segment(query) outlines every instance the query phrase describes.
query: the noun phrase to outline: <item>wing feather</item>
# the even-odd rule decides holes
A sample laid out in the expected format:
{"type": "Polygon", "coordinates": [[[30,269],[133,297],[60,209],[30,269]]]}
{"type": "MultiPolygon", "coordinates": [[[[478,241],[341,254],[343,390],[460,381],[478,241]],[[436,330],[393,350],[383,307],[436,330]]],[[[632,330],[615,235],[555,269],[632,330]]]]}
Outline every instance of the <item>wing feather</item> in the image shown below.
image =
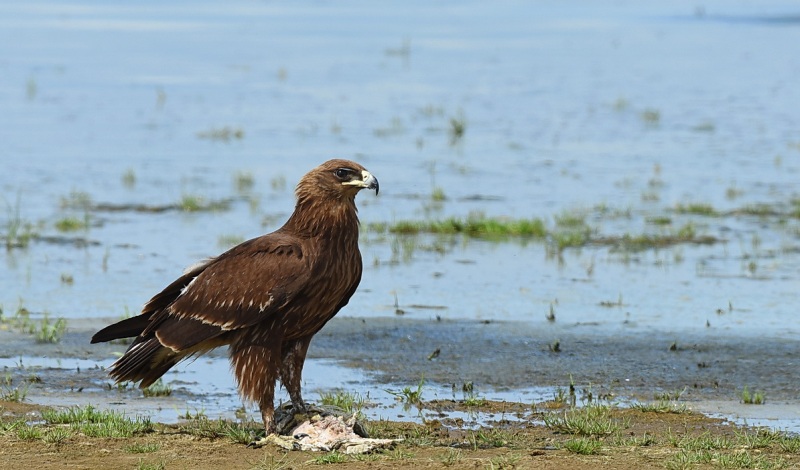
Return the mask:
{"type": "Polygon", "coordinates": [[[244,243],[192,270],[151,300],[147,307],[159,308],[143,333],[158,332],[159,341],[187,347],[229,331],[251,326],[278,312],[305,288],[311,277],[313,263],[301,245],[301,241],[280,233],[273,233],[244,243]],[[179,324],[202,323],[204,327],[197,324],[192,326],[193,340],[176,337],[187,333],[179,324]]]}

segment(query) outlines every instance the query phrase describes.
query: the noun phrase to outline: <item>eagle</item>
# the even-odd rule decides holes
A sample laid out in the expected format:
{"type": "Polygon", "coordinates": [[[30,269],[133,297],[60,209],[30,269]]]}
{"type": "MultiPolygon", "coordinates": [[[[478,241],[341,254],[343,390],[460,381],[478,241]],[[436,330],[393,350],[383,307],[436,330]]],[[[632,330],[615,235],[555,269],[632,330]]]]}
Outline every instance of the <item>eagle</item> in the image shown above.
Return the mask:
{"type": "Polygon", "coordinates": [[[267,436],[276,432],[273,401],[276,381],[280,380],[288,393],[295,413],[307,410],[301,394],[301,374],[311,338],[345,306],[358,287],[362,274],[362,260],[358,245],[359,227],[355,195],[364,188],[379,191],[379,181],[359,163],[333,158],[303,175],[295,189],[296,206],[288,221],[276,231],[244,242],[215,257],[192,266],[148,302],[140,314],[103,328],[91,338],[92,343],[135,337],[127,351],[109,367],[109,375],[118,382],[140,382],[140,388],[147,388],[181,360],[200,355],[220,346],[228,345],[231,365],[242,398],[259,406],[267,436]]]}

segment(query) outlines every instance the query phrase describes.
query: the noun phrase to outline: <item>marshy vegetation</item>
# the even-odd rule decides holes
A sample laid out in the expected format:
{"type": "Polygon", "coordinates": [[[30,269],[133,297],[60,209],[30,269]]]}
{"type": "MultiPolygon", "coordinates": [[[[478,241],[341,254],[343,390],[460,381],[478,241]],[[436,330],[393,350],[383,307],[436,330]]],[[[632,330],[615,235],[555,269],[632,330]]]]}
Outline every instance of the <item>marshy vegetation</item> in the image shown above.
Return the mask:
{"type": "Polygon", "coordinates": [[[18,192],[14,206],[7,204],[6,210],[7,216],[3,236],[5,243],[6,249],[9,250],[16,248],[26,248],[29,244],[31,240],[38,235],[33,222],[24,219],[21,213],[21,207],[20,196],[18,192]]]}
{"type": "Polygon", "coordinates": [[[423,396],[423,390],[425,381],[423,376],[415,387],[407,386],[400,390],[387,390],[388,393],[392,395],[406,406],[415,405],[422,405],[423,396]]]}
{"type": "Polygon", "coordinates": [[[172,393],[172,389],[171,385],[164,382],[162,377],[158,379],[157,381],[142,390],[144,397],[159,397],[170,396],[172,393]]]}
{"type": "MultiPolygon", "coordinates": [[[[800,218],[800,199],[794,198],[785,203],[767,204],[748,204],[734,209],[720,210],[705,202],[680,203],[657,211],[650,210],[642,215],[646,227],[641,233],[614,233],[608,231],[609,222],[620,218],[635,219],[637,215],[626,209],[616,209],[603,205],[588,209],[566,210],[550,216],[516,217],[490,215],[483,211],[472,211],[466,216],[431,216],[430,212],[439,213],[450,200],[444,187],[435,183],[436,163],[430,163],[429,170],[433,183],[427,203],[423,201],[423,211],[429,215],[420,219],[402,219],[389,222],[365,222],[363,228],[367,235],[379,240],[388,235],[396,237],[405,250],[416,248],[446,252],[456,237],[496,242],[514,241],[519,243],[538,242],[545,244],[549,253],[559,253],[569,248],[608,247],[619,252],[636,252],[661,249],[686,244],[713,244],[726,241],[718,236],[704,232],[708,227],[697,218],[754,217],[775,219],[778,224],[800,218]],[[431,244],[411,238],[430,234],[439,238],[431,244]]],[[[196,192],[183,192],[176,203],[168,204],[118,203],[95,202],[88,192],[76,189],[59,199],[59,206],[62,211],[51,224],[60,233],[88,232],[93,223],[102,224],[101,212],[130,212],[157,213],[169,211],[196,212],[229,212],[238,201],[245,201],[256,211],[260,195],[253,192],[257,181],[251,171],[236,171],[233,175],[234,196],[211,198],[196,192]]],[[[46,221],[25,221],[18,198],[16,205],[6,207],[8,215],[3,238],[8,249],[26,247],[34,240],[59,243],[70,240],[39,235],[42,228],[46,221]]],[[[462,137],[466,124],[463,114],[450,118],[452,135],[462,137]]],[[[242,242],[245,236],[220,234],[218,244],[223,247],[242,242]]],[[[139,181],[132,168],[122,175],[122,184],[131,187],[139,181]]],[[[286,186],[285,177],[278,176],[269,181],[272,191],[283,191],[286,186]]]]}
{"type": "Polygon", "coordinates": [[[47,311],[40,314],[34,314],[24,307],[23,303],[21,300],[14,312],[10,315],[6,315],[1,305],[0,308],[0,329],[15,331],[28,334],[34,338],[37,343],[58,343],[65,333],[67,326],[67,320],[63,318],[52,319],[47,311]]]}
{"type": "Polygon", "coordinates": [[[320,393],[320,404],[327,406],[331,406],[339,410],[343,413],[348,415],[355,414],[359,414],[363,408],[367,403],[367,399],[356,392],[349,392],[342,390],[335,390],[337,391],[323,392],[320,393]]]}
{"type": "Polygon", "coordinates": [[[153,423],[146,417],[139,417],[129,418],[122,413],[111,410],[99,410],[90,405],[83,407],[71,407],[65,410],[51,409],[47,408],[42,410],[41,415],[45,425],[68,425],[70,431],[83,434],[87,437],[128,437],[153,431],[153,423]]]}
{"type": "Polygon", "coordinates": [[[226,126],[216,127],[196,133],[198,138],[224,142],[229,142],[233,140],[240,140],[244,138],[245,134],[244,130],[240,127],[226,126]]]}
{"type": "Polygon", "coordinates": [[[516,241],[520,242],[537,241],[545,243],[557,253],[566,249],[593,246],[606,246],[621,251],[639,251],[664,248],[682,244],[713,244],[720,241],[717,237],[698,233],[696,225],[690,222],[675,229],[668,227],[653,233],[609,235],[600,234],[598,230],[590,226],[583,217],[572,217],[568,215],[555,218],[555,223],[549,226],[542,218],[519,219],[500,217],[489,217],[482,213],[474,213],[462,218],[452,217],[436,220],[402,220],[391,223],[370,223],[366,225],[366,232],[379,235],[390,234],[401,236],[413,236],[426,234],[450,236],[460,235],[464,237],[496,242],[505,241],[516,241]]]}
{"type": "Polygon", "coordinates": [[[6,372],[2,378],[0,378],[0,401],[13,402],[20,402],[26,399],[31,381],[26,381],[14,385],[14,379],[10,372],[6,372]]]}
{"type": "Polygon", "coordinates": [[[765,403],[765,396],[763,391],[758,390],[751,392],[747,386],[744,387],[741,393],[741,397],[742,403],[747,404],[760,405],[765,403]]]}

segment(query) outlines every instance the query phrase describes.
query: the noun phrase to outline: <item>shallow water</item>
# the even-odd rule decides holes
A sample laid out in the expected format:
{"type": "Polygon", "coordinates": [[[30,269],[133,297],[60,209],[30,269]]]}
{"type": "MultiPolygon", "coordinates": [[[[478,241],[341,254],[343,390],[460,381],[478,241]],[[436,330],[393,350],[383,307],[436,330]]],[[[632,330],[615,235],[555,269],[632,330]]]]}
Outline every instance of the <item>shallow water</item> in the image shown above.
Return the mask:
{"type": "MultiPolygon", "coordinates": [[[[173,423],[185,420],[190,416],[203,416],[209,419],[243,417],[242,410],[249,419],[258,422],[260,415],[257,408],[240,402],[229,368],[228,361],[218,357],[206,358],[176,367],[164,376],[164,381],[171,388],[171,395],[164,397],[145,397],[136,389],[111,385],[104,371],[113,361],[84,359],[19,356],[0,360],[0,366],[17,387],[25,390],[26,399],[37,404],[61,407],[90,405],[102,409],[123,410],[129,416],[146,416],[157,422],[173,423]],[[20,384],[34,376],[44,378],[41,383],[20,384]]],[[[303,387],[306,400],[318,404],[323,394],[343,390],[363,399],[362,413],[370,420],[398,420],[420,422],[436,420],[459,428],[484,426],[516,420],[536,421],[540,419],[534,414],[535,404],[550,400],[567,391],[567,387],[515,387],[499,390],[482,385],[472,393],[474,398],[532,404],[530,412],[459,411],[430,405],[431,400],[463,400],[467,395],[454,384],[450,387],[424,381],[419,389],[422,399],[429,404],[423,407],[406,403],[403,398],[403,389],[417,390],[417,386],[408,382],[390,383],[375,380],[375,374],[347,367],[331,360],[311,359],[306,362],[303,387]]],[[[731,400],[703,399],[683,403],[690,409],[742,425],[765,427],[796,433],[800,433],[800,417],[796,402],[779,400],[761,405],[746,405],[731,400]]],[[[627,407],[650,399],[634,400],[614,395],[601,396],[602,389],[595,390],[596,396],[589,398],[584,388],[576,393],[575,402],[579,406],[595,400],[627,407]]],[[[288,402],[288,396],[283,388],[278,388],[275,399],[281,402],[288,402]]],[[[10,391],[15,387],[5,386],[10,391]]]]}
{"type": "MultiPolygon", "coordinates": [[[[709,217],[673,213],[676,204],[706,203],[723,213],[760,202],[787,213],[800,176],[799,89],[794,85],[800,66],[800,22],[793,2],[651,4],[578,2],[441,3],[409,2],[391,9],[358,2],[273,4],[243,2],[164,5],[157,2],[56,4],[36,1],[0,5],[0,164],[0,181],[7,218],[0,226],[5,234],[14,218],[33,224],[41,235],[54,237],[0,253],[0,302],[7,317],[20,303],[33,312],[103,325],[110,318],[132,313],[195,260],[224,251],[228,238],[246,239],[277,228],[293,209],[292,186],[305,171],[333,155],[359,160],[381,179],[381,196],[359,195],[360,216],[364,223],[462,216],[478,211],[494,217],[540,217],[552,227],[563,213],[581,213],[598,237],[660,232],[647,218],[669,216],[675,229],[691,221],[699,232],[723,240],[711,245],[686,245],[630,253],[592,245],[554,256],[546,243],[495,242],[425,236],[410,240],[371,233],[361,237],[366,271],[359,291],[340,315],[366,318],[393,317],[398,306],[408,319],[520,321],[532,328],[551,328],[546,316],[553,305],[557,327],[580,325],[597,342],[628,335],[680,341],[683,335],[702,335],[734,342],[797,341],[796,294],[800,285],[800,222],[797,218],[733,215],[709,217]],[[98,210],[96,204],[164,206],[177,203],[185,194],[230,202],[229,209],[209,212],[98,210]],[[88,216],[89,229],[63,233],[54,228],[60,218],[88,216]],[[467,122],[463,137],[455,140],[449,132],[451,117],[467,122]],[[244,135],[226,140],[201,135],[227,127],[244,135]],[[253,188],[237,188],[235,174],[253,175],[253,188]],[[440,187],[447,199],[436,204],[429,195],[440,187]],[[81,208],[81,195],[87,195],[95,209],[81,208]]],[[[797,368],[777,368],[763,383],[798,383],[797,368]]],[[[724,375],[734,389],[746,385],[735,367],[724,375]]]]}
{"type": "MultiPolygon", "coordinates": [[[[170,396],[144,397],[138,389],[111,385],[103,370],[111,364],[111,360],[101,361],[69,358],[61,359],[22,356],[0,360],[0,366],[16,385],[36,376],[45,378],[41,383],[33,382],[24,387],[26,399],[37,404],[55,406],[83,406],[90,405],[103,409],[109,408],[122,409],[130,416],[141,415],[163,423],[174,423],[195,416],[201,415],[211,419],[241,417],[240,410],[244,410],[247,417],[257,422],[262,418],[257,408],[240,401],[227,359],[215,358],[199,359],[196,363],[179,365],[164,376],[164,381],[171,389],[170,396]]],[[[318,404],[323,393],[334,393],[341,390],[357,394],[364,402],[362,412],[368,419],[404,420],[420,422],[435,419],[444,421],[460,419],[465,426],[481,426],[500,419],[513,420],[523,418],[514,413],[442,411],[405,403],[402,392],[409,385],[391,384],[376,384],[367,374],[356,369],[344,367],[330,360],[309,359],[304,368],[304,395],[309,402],[318,404]]],[[[479,398],[520,403],[534,403],[553,398],[553,390],[541,387],[533,389],[476,393],[479,398]]],[[[427,401],[464,399],[463,391],[430,384],[423,384],[421,397],[427,401]]],[[[276,401],[289,402],[289,396],[281,387],[276,394],[276,401]]]]}

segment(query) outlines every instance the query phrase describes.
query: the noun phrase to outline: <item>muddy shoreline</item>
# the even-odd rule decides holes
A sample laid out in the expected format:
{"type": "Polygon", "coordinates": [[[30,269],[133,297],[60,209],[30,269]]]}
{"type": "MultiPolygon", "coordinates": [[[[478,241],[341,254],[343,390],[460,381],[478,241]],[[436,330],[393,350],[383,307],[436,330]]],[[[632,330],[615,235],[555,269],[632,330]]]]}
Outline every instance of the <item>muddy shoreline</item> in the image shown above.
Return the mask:
{"type": "MultiPolygon", "coordinates": [[[[771,402],[795,402],[798,398],[796,385],[800,380],[800,369],[796,368],[798,342],[782,339],[724,336],[711,329],[695,333],[688,332],[630,331],[590,325],[548,325],[544,328],[536,328],[520,322],[427,320],[404,318],[363,318],[341,317],[333,320],[314,338],[308,358],[333,360],[344,366],[365,371],[370,381],[380,384],[415,384],[423,377],[428,382],[444,385],[472,382],[480,389],[509,390],[536,387],[567,387],[571,383],[598,396],[619,395],[647,400],[658,394],[680,392],[684,400],[738,400],[743,387],[762,390],[771,402]]],[[[89,344],[89,339],[100,320],[70,321],[70,328],[58,344],[38,344],[28,335],[7,331],[0,332],[0,357],[12,358],[24,356],[107,361],[126,348],[123,344],[89,344]]],[[[213,351],[211,357],[225,357],[226,349],[213,351]]]]}

